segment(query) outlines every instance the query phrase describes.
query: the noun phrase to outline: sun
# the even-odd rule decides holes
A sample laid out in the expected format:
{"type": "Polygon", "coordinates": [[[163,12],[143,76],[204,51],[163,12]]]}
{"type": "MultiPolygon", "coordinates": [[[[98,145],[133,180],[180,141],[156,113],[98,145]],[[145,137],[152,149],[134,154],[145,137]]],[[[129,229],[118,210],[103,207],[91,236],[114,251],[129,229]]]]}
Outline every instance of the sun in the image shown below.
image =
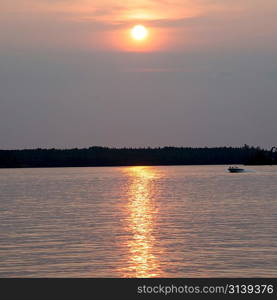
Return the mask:
{"type": "Polygon", "coordinates": [[[145,26],[141,25],[138,25],[134,26],[131,30],[131,34],[132,38],[138,41],[141,41],[146,39],[148,35],[148,30],[145,26]]]}

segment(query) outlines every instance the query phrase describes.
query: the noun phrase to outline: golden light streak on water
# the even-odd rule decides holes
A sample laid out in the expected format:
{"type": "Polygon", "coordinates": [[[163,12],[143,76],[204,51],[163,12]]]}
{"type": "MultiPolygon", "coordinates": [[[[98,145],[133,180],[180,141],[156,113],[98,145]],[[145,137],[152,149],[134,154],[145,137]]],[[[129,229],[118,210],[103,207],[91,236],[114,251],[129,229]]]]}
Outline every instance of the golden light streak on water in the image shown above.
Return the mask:
{"type": "Polygon", "coordinates": [[[130,254],[128,267],[124,271],[123,277],[137,277],[142,278],[157,277],[161,274],[158,257],[152,252],[156,242],[153,233],[155,225],[155,221],[157,212],[157,208],[155,204],[155,196],[157,192],[153,183],[153,179],[157,176],[151,167],[130,167],[127,171],[129,176],[133,179],[129,191],[129,198],[127,208],[129,215],[127,222],[128,229],[132,236],[127,246],[130,254]]]}

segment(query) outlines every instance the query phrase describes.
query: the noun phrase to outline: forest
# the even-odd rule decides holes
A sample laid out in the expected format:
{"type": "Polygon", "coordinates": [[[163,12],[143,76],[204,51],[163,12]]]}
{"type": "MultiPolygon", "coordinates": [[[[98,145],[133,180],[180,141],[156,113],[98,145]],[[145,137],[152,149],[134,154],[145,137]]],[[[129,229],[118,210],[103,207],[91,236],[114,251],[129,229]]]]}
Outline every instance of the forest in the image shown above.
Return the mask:
{"type": "Polygon", "coordinates": [[[149,165],[194,165],[229,164],[268,165],[277,164],[277,157],[276,152],[246,145],[239,147],[218,147],[210,148],[206,147],[202,148],[182,147],[136,148],[112,148],[95,146],[81,149],[40,149],[8,150],[0,150],[0,168],[24,168],[47,167],[77,167],[100,166],[126,166],[149,165]]]}

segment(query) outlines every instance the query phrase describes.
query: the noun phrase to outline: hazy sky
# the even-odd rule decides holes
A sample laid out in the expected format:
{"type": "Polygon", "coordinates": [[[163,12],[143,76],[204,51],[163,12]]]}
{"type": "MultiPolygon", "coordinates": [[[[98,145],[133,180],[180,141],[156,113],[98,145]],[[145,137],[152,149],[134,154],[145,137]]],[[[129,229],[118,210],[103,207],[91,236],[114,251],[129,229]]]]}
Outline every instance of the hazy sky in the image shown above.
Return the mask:
{"type": "Polygon", "coordinates": [[[124,0],[1,0],[0,7],[0,149],[50,147],[85,147],[93,145],[112,146],[184,146],[259,145],[263,147],[277,146],[277,0],[124,0]],[[144,42],[135,42],[130,35],[130,29],[137,24],[142,24],[148,28],[149,36],[144,42]]]}

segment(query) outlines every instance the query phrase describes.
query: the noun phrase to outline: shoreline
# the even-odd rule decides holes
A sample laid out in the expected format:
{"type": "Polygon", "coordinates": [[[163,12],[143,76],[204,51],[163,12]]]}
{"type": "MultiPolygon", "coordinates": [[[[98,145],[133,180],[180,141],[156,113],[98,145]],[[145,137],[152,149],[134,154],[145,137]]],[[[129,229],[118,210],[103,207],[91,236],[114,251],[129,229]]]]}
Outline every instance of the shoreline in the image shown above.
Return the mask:
{"type": "Polygon", "coordinates": [[[235,166],[233,165],[240,166],[253,166],[257,167],[262,166],[277,166],[277,164],[233,164],[221,163],[219,164],[141,164],[133,165],[135,164],[125,165],[97,165],[75,166],[71,165],[65,166],[31,166],[11,167],[0,167],[0,171],[2,169],[53,169],[58,168],[56,169],[65,168],[108,168],[129,167],[162,167],[169,166],[167,167],[190,166],[235,166]]]}

